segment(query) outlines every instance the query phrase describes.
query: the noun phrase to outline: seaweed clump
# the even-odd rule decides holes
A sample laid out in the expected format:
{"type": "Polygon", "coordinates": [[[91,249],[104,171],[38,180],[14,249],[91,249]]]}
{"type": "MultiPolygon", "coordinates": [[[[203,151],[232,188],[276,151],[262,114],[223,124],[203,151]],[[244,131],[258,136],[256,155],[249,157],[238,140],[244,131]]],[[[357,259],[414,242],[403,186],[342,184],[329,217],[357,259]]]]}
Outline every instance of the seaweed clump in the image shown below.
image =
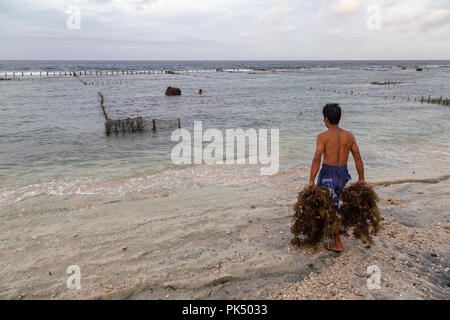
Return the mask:
{"type": "Polygon", "coordinates": [[[317,188],[302,191],[298,195],[297,203],[294,206],[294,222],[291,228],[291,232],[296,236],[291,242],[296,246],[300,246],[304,244],[315,246],[327,237],[333,238],[335,236],[339,233],[340,221],[329,192],[328,188],[322,186],[317,188]],[[302,242],[298,237],[301,235],[305,237],[302,242]]]}
{"type": "Polygon", "coordinates": [[[364,186],[360,184],[356,183],[345,188],[340,197],[342,202],[340,208],[340,212],[342,220],[342,231],[344,235],[348,234],[349,229],[353,228],[353,234],[356,239],[373,243],[372,235],[373,236],[377,235],[380,229],[381,215],[377,205],[378,197],[373,188],[368,186],[364,186]]]}

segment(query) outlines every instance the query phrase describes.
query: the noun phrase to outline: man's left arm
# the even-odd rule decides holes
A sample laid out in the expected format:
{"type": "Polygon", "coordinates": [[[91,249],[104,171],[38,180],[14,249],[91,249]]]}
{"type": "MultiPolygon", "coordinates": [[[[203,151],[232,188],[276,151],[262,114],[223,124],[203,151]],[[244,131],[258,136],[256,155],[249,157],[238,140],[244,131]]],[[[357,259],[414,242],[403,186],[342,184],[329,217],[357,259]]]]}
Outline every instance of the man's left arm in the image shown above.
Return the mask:
{"type": "Polygon", "coordinates": [[[354,158],[355,164],[359,178],[358,183],[367,186],[367,182],[365,181],[364,172],[364,166],[360,152],[359,148],[356,142],[356,140],[353,136],[353,144],[351,150],[352,154],[354,158]]]}

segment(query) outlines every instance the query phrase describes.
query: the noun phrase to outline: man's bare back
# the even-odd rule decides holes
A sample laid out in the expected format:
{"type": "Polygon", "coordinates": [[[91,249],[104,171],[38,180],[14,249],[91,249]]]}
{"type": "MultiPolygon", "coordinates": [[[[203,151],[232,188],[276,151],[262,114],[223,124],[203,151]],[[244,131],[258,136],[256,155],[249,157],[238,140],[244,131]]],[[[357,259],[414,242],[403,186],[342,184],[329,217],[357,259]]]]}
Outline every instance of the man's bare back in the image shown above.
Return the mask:
{"type": "Polygon", "coordinates": [[[338,127],[329,130],[320,134],[318,138],[319,142],[324,145],[323,160],[324,165],[336,166],[343,166],[347,165],[347,163],[350,151],[356,143],[354,136],[349,132],[338,127]]]}

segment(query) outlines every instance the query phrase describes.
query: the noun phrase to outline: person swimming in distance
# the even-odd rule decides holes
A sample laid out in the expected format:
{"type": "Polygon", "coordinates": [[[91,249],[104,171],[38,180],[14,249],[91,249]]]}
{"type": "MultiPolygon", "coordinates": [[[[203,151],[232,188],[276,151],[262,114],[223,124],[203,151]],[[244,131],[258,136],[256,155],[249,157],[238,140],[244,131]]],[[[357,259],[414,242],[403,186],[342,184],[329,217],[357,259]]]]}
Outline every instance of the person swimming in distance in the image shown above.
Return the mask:
{"type": "Polygon", "coordinates": [[[200,89],[196,91],[194,91],[195,94],[199,94],[202,95],[203,91],[204,90],[200,89]]]}

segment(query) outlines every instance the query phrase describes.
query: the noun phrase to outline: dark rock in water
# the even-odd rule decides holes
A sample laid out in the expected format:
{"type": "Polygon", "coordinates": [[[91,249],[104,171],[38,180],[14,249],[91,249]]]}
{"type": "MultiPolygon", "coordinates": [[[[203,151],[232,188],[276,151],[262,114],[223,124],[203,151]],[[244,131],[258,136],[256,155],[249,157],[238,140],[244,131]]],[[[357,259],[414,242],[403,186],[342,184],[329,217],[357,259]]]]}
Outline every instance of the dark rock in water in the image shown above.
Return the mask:
{"type": "Polygon", "coordinates": [[[420,71],[419,72],[423,71],[423,68],[417,68],[416,71],[420,71]]]}
{"type": "Polygon", "coordinates": [[[9,81],[12,79],[10,78],[0,78],[0,81],[9,81]]]}
{"type": "Polygon", "coordinates": [[[328,188],[322,186],[314,189],[305,190],[299,193],[297,202],[294,207],[294,223],[291,228],[291,231],[295,236],[292,242],[294,245],[299,246],[306,244],[316,246],[327,237],[332,238],[336,236],[339,232],[340,220],[337,214],[332,200],[328,188]],[[302,243],[297,237],[302,235],[306,237],[302,243]]]}
{"type": "Polygon", "coordinates": [[[181,95],[181,90],[178,88],[168,87],[166,90],[165,95],[168,96],[174,96],[181,95]]]}

